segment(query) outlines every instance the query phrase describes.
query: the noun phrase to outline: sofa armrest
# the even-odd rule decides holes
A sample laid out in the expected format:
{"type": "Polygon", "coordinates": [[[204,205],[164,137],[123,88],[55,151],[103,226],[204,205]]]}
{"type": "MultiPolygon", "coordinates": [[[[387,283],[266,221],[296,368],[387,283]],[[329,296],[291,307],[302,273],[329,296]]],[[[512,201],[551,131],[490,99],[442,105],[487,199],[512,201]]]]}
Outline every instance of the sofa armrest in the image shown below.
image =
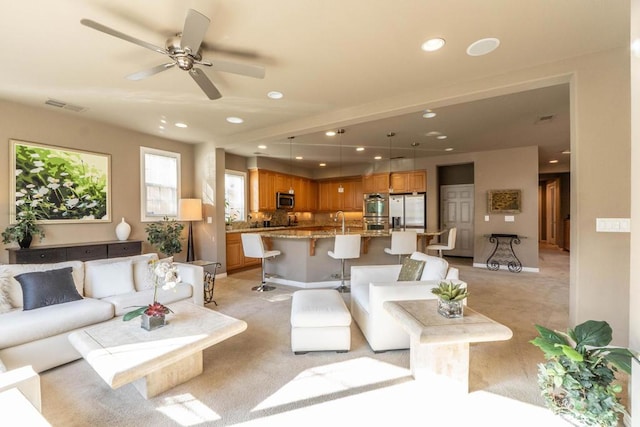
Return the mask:
{"type": "MultiPolygon", "coordinates": [[[[430,291],[437,287],[440,281],[432,280],[431,281],[371,282],[369,291],[370,305],[372,312],[382,310],[383,302],[388,301],[416,300],[429,299],[435,299],[438,297],[430,291]]],[[[466,283],[459,280],[452,280],[456,283],[466,286],[466,283]]]]}
{"type": "Polygon", "coordinates": [[[32,366],[24,366],[12,370],[0,373],[0,392],[13,388],[17,388],[31,403],[40,413],[41,411],[41,393],[40,378],[38,374],[33,370],[32,366]]]}
{"type": "Polygon", "coordinates": [[[175,264],[178,268],[178,271],[182,281],[191,285],[193,289],[192,299],[193,303],[200,306],[204,306],[204,270],[202,266],[192,265],[194,264],[180,263],[176,262],[175,264]]]}
{"type": "Polygon", "coordinates": [[[456,280],[456,282],[459,278],[459,269],[454,267],[449,267],[445,280],[456,280]]]}

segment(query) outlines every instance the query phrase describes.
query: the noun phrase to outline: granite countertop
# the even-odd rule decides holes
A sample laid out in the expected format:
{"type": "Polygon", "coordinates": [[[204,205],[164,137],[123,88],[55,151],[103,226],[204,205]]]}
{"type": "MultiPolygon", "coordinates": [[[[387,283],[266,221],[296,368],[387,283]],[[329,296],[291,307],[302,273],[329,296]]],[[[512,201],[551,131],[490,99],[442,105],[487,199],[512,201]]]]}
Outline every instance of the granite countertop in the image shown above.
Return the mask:
{"type": "MultiPolygon", "coordinates": [[[[290,229],[290,227],[283,227],[289,229],[280,229],[276,230],[270,229],[264,229],[259,232],[260,235],[264,237],[294,239],[328,238],[332,238],[341,233],[340,231],[330,230],[332,231],[322,230],[302,230],[290,229]]],[[[388,237],[392,234],[388,231],[374,231],[352,230],[345,233],[346,234],[359,234],[365,237],[388,237]]],[[[434,232],[418,229],[416,232],[418,236],[437,235],[441,232],[434,231],[434,232]]]]}

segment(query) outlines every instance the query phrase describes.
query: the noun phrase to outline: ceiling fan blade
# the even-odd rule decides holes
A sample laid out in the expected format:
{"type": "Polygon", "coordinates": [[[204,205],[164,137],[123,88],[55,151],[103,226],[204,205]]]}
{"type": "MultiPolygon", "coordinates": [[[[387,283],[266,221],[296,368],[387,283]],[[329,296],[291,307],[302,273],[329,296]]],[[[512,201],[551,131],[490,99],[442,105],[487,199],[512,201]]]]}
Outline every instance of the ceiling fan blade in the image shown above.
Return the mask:
{"type": "Polygon", "coordinates": [[[150,69],[145,70],[129,75],[126,78],[134,81],[141,80],[166,70],[174,66],[176,63],[166,63],[154,67],[150,69]]]}
{"type": "Polygon", "coordinates": [[[209,18],[202,14],[192,9],[189,9],[186,17],[181,39],[181,47],[185,50],[189,49],[191,53],[195,55],[199,50],[210,22],[209,18]]]}
{"type": "Polygon", "coordinates": [[[192,68],[189,73],[193,79],[199,86],[207,96],[209,99],[214,100],[221,98],[222,96],[218,90],[215,86],[202,70],[196,68],[192,68]]]}
{"type": "Polygon", "coordinates": [[[260,56],[257,52],[243,49],[225,47],[219,44],[203,42],[201,45],[202,51],[207,51],[225,54],[248,59],[252,59],[254,60],[260,58],[260,56]]]}
{"type": "Polygon", "coordinates": [[[232,73],[246,76],[261,79],[265,77],[265,68],[261,66],[243,64],[231,62],[215,60],[211,64],[212,69],[219,71],[232,73]]]}
{"type": "Polygon", "coordinates": [[[81,24],[94,29],[119,38],[146,48],[166,55],[168,52],[163,48],[155,45],[133,37],[89,19],[81,19],[81,24]]]}

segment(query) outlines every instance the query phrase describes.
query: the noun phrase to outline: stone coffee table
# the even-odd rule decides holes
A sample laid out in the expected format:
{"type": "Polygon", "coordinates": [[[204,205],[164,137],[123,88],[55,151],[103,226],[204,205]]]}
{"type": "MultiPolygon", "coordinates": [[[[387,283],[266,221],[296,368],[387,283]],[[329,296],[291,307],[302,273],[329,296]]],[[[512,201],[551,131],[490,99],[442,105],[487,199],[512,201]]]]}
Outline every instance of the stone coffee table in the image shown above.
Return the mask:
{"type": "Polygon", "coordinates": [[[69,339],[71,343],[106,383],[115,389],[131,382],[146,399],[153,397],[202,373],[203,369],[203,350],[224,340],[242,332],[247,328],[246,322],[185,301],[167,305],[174,313],[168,315],[168,325],[149,332],[140,327],[140,318],[125,322],[119,317],[70,334],[69,339]]]}
{"type": "Polygon", "coordinates": [[[437,299],[428,300],[389,301],[383,302],[383,308],[410,334],[410,368],[415,380],[428,387],[435,393],[445,394],[450,392],[462,394],[468,393],[469,362],[469,343],[509,340],[512,336],[512,331],[507,327],[465,306],[463,318],[446,318],[437,313],[437,299]]]}

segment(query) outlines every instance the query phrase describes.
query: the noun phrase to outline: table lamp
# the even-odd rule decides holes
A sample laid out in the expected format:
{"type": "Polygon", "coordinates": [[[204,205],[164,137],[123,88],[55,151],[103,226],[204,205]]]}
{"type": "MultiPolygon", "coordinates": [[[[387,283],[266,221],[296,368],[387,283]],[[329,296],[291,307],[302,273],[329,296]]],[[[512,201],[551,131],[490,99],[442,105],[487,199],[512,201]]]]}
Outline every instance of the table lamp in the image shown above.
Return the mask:
{"type": "Polygon", "coordinates": [[[190,199],[179,199],[179,220],[184,221],[189,221],[188,239],[187,248],[187,257],[186,261],[190,262],[195,260],[195,257],[193,241],[192,224],[193,221],[202,221],[202,203],[200,199],[188,198],[190,199]]]}

